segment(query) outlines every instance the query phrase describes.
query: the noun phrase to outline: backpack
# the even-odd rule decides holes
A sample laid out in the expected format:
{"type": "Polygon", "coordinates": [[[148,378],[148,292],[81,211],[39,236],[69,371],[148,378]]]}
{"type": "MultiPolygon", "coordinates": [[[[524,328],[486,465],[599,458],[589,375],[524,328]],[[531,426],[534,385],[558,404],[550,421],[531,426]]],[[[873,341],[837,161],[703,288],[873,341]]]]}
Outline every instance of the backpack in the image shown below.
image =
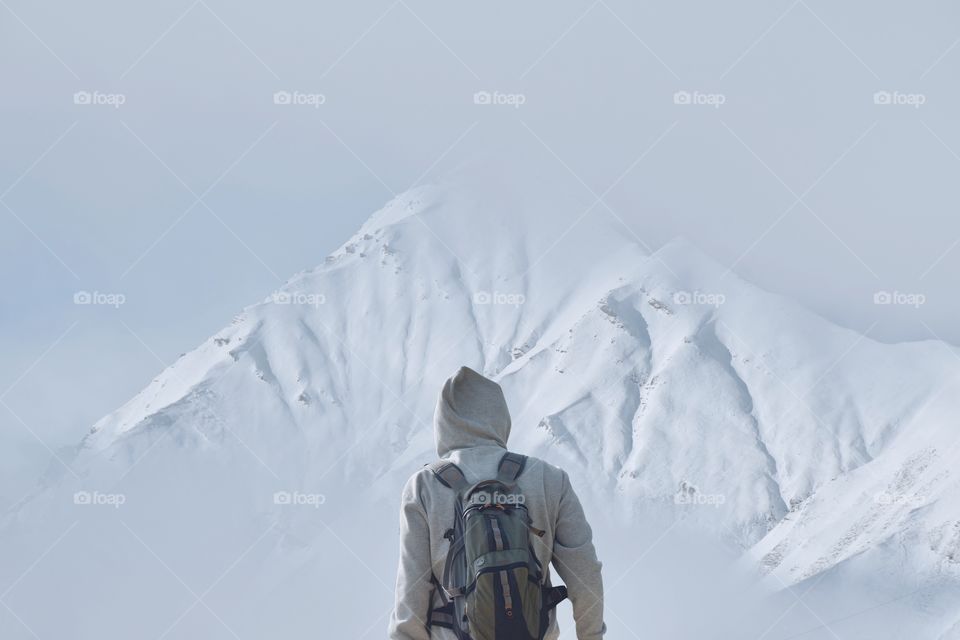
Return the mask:
{"type": "Polygon", "coordinates": [[[507,452],[500,461],[496,478],[469,485],[460,469],[451,462],[442,459],[430,466],[436,478],[455,493],[455,523],[444,535],[450,543],[441,581],[432,577],[435,590],[431,595],[431,607],[438,592],[443,605],[429,611],[427,625],[451,629],[459,640],[542,640],[547,630],[550,611],[567,596],[566,587],[551,587],[543,584],[543,569],[533,550],[530,535],[543,536],[545,532],[532,526],[523,495],[518,490],[516,481],[523,471],[527,460],[525,456],[507,452]]]}

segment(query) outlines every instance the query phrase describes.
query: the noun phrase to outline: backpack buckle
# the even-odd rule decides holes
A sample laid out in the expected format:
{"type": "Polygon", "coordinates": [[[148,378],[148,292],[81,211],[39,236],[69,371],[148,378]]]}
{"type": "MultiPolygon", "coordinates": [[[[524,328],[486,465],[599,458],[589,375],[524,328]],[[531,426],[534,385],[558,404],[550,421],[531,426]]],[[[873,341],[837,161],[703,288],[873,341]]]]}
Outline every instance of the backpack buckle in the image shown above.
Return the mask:
{"type": "Polygon", "coordinates": [[[464,589],[457,587],[451,587],[443,586],[442,588],[448,599],[452,600],[458,597],[462,597],[464,594],[464,589]]]}

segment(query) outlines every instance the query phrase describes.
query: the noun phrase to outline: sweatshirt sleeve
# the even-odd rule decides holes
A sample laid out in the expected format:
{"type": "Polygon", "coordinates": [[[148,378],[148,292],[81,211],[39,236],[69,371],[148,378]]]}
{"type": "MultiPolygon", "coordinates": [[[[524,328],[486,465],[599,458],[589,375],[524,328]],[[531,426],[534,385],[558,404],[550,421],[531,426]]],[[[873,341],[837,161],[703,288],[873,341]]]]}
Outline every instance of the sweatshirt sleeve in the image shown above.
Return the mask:
{"type": "Polygon", "coordinates": [[[586,519],[580,502],[569,481],[568,475],[563,471],[562,488],[555,535],[552,563],[567,587],[576,626],[576,636],[578,640],[600,640],[606,630],[603,620],[603,588],[601,568],[592,540],[592,531],[586,519]]]}
{"type": "Polygon", "coordinates": [[[429,640],[430,635],[426,625],[426,616],[431,605],[432,575],[429,528],[424,507],[416,489],[416,475],[407,482],[402,494],[400,516],[400,556],[395,595],[395,604],[389,627],[389,639],[394,640],[429,640]]]}

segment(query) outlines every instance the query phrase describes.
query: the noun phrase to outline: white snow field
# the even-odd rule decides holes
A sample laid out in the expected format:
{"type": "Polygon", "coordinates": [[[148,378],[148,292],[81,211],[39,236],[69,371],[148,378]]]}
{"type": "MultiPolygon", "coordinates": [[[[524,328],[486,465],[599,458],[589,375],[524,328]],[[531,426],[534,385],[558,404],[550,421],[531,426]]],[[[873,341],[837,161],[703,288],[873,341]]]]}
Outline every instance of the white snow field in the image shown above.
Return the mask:
{"type": "MultiPolygon", "coordinates": [[[[14,640],[383,638],[393,600],[399,488],[411,472],[434,459],[431,416],[441,382],[465,363],[502,383],[513,414],[512,448],[567,468],[592,520],[607,582],[609,638],[960,639],[959,353],[940,341],[882,345],[743,281],[681,239],[650,253],[636,234],[592,202],[567,193],[520,189],[488,193],[482,186],[452,178],[395,197],[319,267],[296,275],[274,295],[241,311],[227,326],[165,369],[142,392],[100,422],[0,523],[0,638],[14,640]]],[[[561,605],[563,637],[573,638],[567,603],[561,605]]]]}

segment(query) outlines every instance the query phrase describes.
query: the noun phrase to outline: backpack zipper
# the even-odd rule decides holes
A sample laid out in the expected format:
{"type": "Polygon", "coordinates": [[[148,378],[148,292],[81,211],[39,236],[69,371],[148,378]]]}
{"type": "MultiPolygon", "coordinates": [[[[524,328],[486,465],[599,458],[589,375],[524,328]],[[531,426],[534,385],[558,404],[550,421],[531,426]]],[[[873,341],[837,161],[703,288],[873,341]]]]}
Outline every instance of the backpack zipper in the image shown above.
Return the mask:
{"type": "MultiPolygon", "coordinates": [[[[498,572],[500,580],[505,613],[508,618],[513,618],[513,604],[511,591],[507,571],[502,570],[498,572]]],[[[496,551],[502,551],[504,547],[504,535],[500,528],[497,518],[494,516],[488,519],[495,542],[496,551]]]]}

